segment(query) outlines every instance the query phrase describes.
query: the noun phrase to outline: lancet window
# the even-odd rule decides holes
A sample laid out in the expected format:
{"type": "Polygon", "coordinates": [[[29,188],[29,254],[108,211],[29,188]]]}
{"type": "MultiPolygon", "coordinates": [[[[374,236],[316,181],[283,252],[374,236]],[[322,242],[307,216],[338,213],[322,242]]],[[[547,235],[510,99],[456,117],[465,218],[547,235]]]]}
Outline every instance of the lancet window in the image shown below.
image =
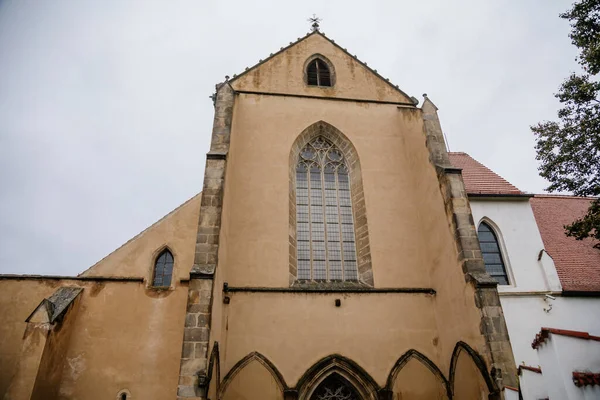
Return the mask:
{"type": "Polygon", "coordinates": [[[158,255],[155,261],[153,276],[153,286],[160,287],[166,287],[170,286],[172,278],[174,260],[172,254],[167,248],[158,255]]]}
{"type": "Polygon", "coordinates": [[[298,281],[358,281],[357,262],[349,171],[343,153],[332,143],[319,135],[302,148],[296,170],[296,221],[297,239],[298,281]]]}
{"type": "Polygon", "coordinates": [[[487,272],[501,285],[509,285],[508,277],[499,244],[496,234],[490,226],[487,223],[483,222],[479,225],[478,233],[482,254],[487,272]]]}
{"type": "Polygon", "coordinates": [[[332,86],[331,72],[326,62],[318,58],[316,58],[310,62],[307,67],[307,79],[308,85],[321,86],[328,87],[332,86]]]}

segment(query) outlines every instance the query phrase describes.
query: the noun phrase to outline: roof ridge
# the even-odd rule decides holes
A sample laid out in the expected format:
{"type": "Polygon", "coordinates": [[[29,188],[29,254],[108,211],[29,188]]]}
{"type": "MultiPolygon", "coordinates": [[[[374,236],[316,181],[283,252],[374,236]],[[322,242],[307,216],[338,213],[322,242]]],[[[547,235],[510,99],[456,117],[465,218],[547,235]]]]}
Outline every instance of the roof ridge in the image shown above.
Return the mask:
{"type": "Polygon", "coordinates": [[[467,153],[461,152],[448,152],[449,157],[451,157],[450,162],[453,166],[462,168],[463,172],[463,176],[468,193],[479,194],[490,192],[496,187],[498,195],[503,192],[517,194],[527,194],[502,176],[467,153]],[[469,186],[473,183],[473,187],[469,186]]]}
{"type": "Polygon", "coordinates": [[[381,79],[394,89],[412,101],[415,106],[420,102],[413,96],[408,95],[408,94],[400,89],[399,86],[390,82],[389,78],[385,78],[374,69],[369,67],[367,63],[360,60],[357,56],[350,53],[347,49],[342,47],[333,40],[326,36],[325,33],[318,30],[314,30],[299,38],[295,41],[284,47],[281,47],[280,50],[275,53],[271,53],[266,59],[259,59],[259,62],[250,67],[246,67],[242,73],[233,75],[231,79],[227,78],[229,83],[231,83],[241,77],[285,51],[311,36],[317,34],[321,36],[343,52],[355,60],[369,71],[381,79]]]}
{"type": "Polygon", "coordinates": [[[535,194],[534,197],[539,198],[549,198],[570,199],[574,199],[591,200],[600,198],[600,197],[596,196],[581,196],[565,194],[545,193],[541,193],[543,194],[535,194]]]}
{"type": "Polygon", "coordinates": [[[199,192],[163,216],[134,236],[118,247],[95,263],[80,273],[75,276],[80,277],[89,271],[91,271],[94,267],[113,254],[131,242],[138,238],[171,215],[173,214],[192,201],[203,192],[199,192]]]}

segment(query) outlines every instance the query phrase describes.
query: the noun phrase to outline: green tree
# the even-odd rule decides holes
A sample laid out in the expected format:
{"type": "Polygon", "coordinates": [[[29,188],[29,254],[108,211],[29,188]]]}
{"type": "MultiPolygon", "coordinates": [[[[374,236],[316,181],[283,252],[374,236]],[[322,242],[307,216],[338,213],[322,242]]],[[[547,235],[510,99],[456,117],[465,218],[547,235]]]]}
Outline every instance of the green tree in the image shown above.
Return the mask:
{"type": "MultiPolygon", "coordinates": [[[[600,196],[600,84],[598,80],[600,72],[600,0],[581,0],[573,5],[570,10],[559,16],[570,21],[571,31],[569,36],[573,44],[580,49],[578,61],[583,70],[582,74],[572,73],[561,86],[556,96],[563,106],[558,112],[558,121],[545,121],[531,127],[536,137],[536,159],[540,161],[540,175],[550,181],[549,191],[568,191],[579,196],[600,196]]],[[[590,236],[600,240],[600,199],[596,198],[592,201],[587,214],[565,227],[566,234],[580,240],[590,236]]],[[[600,248],[600,242],[595,246],[600,248]]]]}

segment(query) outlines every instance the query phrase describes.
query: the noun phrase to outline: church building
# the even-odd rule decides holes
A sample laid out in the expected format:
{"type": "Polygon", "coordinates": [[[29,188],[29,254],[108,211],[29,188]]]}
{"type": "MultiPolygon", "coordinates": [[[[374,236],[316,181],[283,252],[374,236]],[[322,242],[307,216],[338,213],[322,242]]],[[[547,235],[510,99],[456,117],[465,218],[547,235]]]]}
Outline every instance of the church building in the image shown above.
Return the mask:
{"type": "Polygon", "coordinates": [[[426,95],[421,105],[319,30],[316,22],[311,33],[216,86],[211,144],[201,192],[77,277],[0,275],[0,302],[3,318],[0,330],[0,396],[7,400],[139,400],[162,399],[261,400],[475,400],[504,398],[504,386],[517,387],[517,372],[495,279],[486,270],[461,170],[451,164],[435,105],[426,95]]]}

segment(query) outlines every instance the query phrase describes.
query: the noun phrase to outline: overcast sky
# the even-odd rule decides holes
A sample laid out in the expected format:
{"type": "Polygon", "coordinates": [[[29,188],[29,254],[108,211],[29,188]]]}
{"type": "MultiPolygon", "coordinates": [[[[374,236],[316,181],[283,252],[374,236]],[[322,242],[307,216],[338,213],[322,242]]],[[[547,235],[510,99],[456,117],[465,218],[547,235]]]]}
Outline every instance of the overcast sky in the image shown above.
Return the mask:
{"type": "Polygon", "coordinates": [[[452,151],[465,151],[523,190],[540,193],[547,184],[538,176],[530,124],[555,117],[558,104],[552,95],[570,71],[577,70],[576,51],[568,39],[569,25],[557,16],[570,6],[571,1],[524,0],[516,1],[311,1],[240,1],[0,0],[0,273],[76,275],[201,190],[205,158],[212,128],[213,107],[209,96],[224,76],[240,72],[309,31],[308,17],[315,13],[323,19],[321,30],[415,98],[426,92],[439,108],[442,125],[452,151]]]}

